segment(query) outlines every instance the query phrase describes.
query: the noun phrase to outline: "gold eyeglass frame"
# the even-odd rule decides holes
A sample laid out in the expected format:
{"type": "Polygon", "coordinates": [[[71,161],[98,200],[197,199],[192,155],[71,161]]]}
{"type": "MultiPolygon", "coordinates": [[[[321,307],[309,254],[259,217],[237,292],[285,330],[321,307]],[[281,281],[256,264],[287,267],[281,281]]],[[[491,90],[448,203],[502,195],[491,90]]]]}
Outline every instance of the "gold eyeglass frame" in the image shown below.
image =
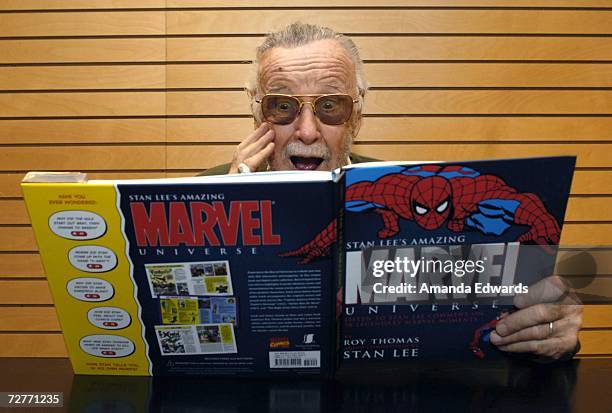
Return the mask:
{"type": "Polygon", "coordinates": [[[316,118],[320,120],[324,124],[333,126],[344,125],[350,120],[353,113],[353,107],[351,107],[351,111],[349,115],[347,120],[341,123],[337,124],[330,124],[323,122],[317,114],[315,106],[317,101],[322,98],[333,96],[345,96],[350,98],[353,104],[361,102],[359,99],[354,99],[351,95],[347,94],[340,93],[328,94],[320,94],[294,95],[286,94],[270,93],[262,95],[261,99],[256,99],[255,102],[261,104],[264,98],[268,96],[277,97],[285,97],[294,99],[298,101],[299,105],[298,111],[295,117],[292,121],[286,124],[290,124],[296,120],[300,115],[304,104],[310,104],[314,114],[316,118]],[[298,98],[304,98],[307,97],[314,97],[315,99],[311,101],[303,101],[298,98]]]}

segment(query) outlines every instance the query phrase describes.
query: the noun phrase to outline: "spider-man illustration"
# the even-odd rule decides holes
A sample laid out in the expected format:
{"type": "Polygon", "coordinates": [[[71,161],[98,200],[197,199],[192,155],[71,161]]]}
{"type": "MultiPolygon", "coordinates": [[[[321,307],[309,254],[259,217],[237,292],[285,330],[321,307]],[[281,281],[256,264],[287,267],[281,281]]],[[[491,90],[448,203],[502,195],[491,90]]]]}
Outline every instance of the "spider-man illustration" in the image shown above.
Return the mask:
{"type": "MultiPolygon", "coordinates": [[[[529,229],[517,238],[518,242],[545,245],[555,245],[559,242],[560,228],[555,218],[548,212],[540,199],[532,193],[520,193],[495,175],[485,174],[464,166],[445,166],[431,164],[403,168],[398,166],[397,172],[388,173],[374,179],[356,182],[346,187],[345,210],[352,212],[373,211],[382,217],[383,226],[378,232],[378,238],[389,238],[399,233],[399,219],[412,221],[425,230],[435,230],[445,225],[450,231],[457,232],[472,229],[487,235],[500,235],[513,225],[524,225],[529,229]]],[[[306,263],[318,257],[326,256],[336,239],[336,221],[334,220],[312,240],[298,249],[280,255],[302,257],[301,263],[306,263]]]]}

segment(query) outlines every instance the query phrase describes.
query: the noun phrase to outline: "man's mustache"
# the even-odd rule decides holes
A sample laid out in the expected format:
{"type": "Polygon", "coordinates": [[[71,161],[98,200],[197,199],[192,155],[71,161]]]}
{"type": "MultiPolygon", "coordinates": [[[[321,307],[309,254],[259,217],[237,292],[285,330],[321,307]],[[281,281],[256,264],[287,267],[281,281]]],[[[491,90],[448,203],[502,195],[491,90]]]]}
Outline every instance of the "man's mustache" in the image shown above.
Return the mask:
{"type": "Polygon", "coordinates": [[[283,151],[283,157],[288,158],[294,156],[309,158],[320,158],[327,162],[331,157],[331,153],[328,147],[322,142],[315,143],[310,145],[306,145],[300,142],[294,141],[287,144],[283,151]]]}

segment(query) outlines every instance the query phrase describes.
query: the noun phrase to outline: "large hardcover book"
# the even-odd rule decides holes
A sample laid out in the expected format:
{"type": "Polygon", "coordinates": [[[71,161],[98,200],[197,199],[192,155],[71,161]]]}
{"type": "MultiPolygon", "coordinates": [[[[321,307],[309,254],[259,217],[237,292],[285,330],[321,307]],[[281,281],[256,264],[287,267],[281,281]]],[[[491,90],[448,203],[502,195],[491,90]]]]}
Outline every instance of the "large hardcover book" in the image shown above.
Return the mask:
{"type": "MultiPolygon", "coordinates": [[[[445,358],[482,360],[495,355],[486,340],[497,319],[513,309],[493,301],[456,303],[452,293],[436,303],[441,293],[399,294],[379,293],[376,288],[412,283],[432,284],[432,271],[389,271],[375,276],[375,262],[410,257],[415,262],[428,257],[457,259],[470,254],[474,244],[495,245],[501,256],[518,244],[555,245],[559,240],[575,158],[559,157],[455,163],[399,164],[366,164],[332,172],[282,172],[219,177],[118,181],[88,181],[80,174],[30,173],[22,187],[62,330],[76,374],[289,376],[294,375],[331,376],[339,363],[445,358]]],[[[436,280],[448,284],[448,274],[438,272],[436,280]]]]}

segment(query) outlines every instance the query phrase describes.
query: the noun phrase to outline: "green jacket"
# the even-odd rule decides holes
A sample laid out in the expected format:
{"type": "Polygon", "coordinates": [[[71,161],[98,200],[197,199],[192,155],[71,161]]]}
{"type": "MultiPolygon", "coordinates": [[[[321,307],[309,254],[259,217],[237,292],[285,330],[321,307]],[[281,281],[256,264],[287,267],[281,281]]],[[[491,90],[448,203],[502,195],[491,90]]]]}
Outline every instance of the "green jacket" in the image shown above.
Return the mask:
{"type": "MultiPolygon", "coordinates": [[[[206,170],[197,174],[197,176],[224,175],[227,174],[230,168],[230,162],[225,164],[219,165],[206,170]]],[[[358,163],[380,161],[377,159],[363,156],[351,153],[350,158],[352,163],[358,163]]],[[[258,170],[258,172],[262,172],[264,170],[258,170]]]]}

